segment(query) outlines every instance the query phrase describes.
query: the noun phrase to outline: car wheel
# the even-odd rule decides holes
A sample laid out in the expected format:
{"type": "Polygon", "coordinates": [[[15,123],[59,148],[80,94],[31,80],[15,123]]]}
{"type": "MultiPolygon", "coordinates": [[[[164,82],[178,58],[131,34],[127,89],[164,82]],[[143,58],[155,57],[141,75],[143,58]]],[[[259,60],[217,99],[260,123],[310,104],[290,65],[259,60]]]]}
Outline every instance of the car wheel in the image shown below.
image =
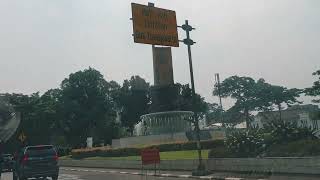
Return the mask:
{"type": "Polygon", "coordinates": [[[52,176],[52,180],[58,180],[58,175],[54,175],[56,176],[52,176]]]}

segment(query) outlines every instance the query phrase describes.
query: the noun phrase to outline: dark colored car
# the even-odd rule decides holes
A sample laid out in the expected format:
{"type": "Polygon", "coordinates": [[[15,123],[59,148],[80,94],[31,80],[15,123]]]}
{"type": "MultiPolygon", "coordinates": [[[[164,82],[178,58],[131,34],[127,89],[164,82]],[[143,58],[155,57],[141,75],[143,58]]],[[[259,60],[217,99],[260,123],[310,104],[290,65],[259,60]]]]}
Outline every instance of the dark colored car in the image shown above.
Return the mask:
{"type": "Polygon", "coordinates": [[[38,146],[28,146],[20,150],[20,151],[17,155],[16,160],[13,171],[13,180],[25,180],[29,178],[43,178],[50,177],[54,180],[57,180],[59,175],[58,158],[57,152],[55,149],[52,145],[40,145],[38,146]]]}
{"type": "Polygon", "coordinates": [[[3,154],[2,156],[3,160],[2,171],[11,171],[13,168],[14,163],[13,156],[10,154],[3,154]]]}

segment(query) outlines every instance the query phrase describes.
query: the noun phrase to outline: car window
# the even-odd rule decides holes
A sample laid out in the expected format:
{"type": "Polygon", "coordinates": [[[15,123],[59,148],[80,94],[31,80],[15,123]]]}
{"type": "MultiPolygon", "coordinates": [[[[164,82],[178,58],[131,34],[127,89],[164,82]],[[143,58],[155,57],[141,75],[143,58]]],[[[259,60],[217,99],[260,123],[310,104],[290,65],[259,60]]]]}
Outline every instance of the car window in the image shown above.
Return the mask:
{"type": "Polygon", "coordinates": [[[55,156],[56,154],[56,152],[53,147],[32,147],[27,149],[25,154],[29,156],[29,157],[33,157],[50,156],[55,156]]]}

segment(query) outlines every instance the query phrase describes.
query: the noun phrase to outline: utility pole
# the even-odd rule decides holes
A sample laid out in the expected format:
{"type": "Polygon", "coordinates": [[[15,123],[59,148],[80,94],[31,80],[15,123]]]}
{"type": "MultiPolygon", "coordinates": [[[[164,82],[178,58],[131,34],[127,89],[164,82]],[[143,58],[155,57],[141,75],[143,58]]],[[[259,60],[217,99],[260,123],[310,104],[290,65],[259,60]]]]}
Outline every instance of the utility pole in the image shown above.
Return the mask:
{"type": "Polygon", "coordinates": [[[183,29],[186,33],[186,37],[185,39],[180,42],[182,42],[187,45],[188,51],[188,55],[190,71],[191,84],[192,90],[192,94],[193,108],[194,114],[193,121],[194,119],[195,130],[197,138],[197,146],[199,162],[198,166],[197,171],[193,172],[194,175],[206,175],[205,166],[203,163],[201,148],[200,137],[200,132],[199,121],[195,107],[196,105],[196,97],[194,81],[193,67],[191,50],[191,46],[195,44],[195,43],[190,37],[190,33],[193,29],[194,30],[196,29],[194,28],[188,24],[188,20],[185,20],[185,24],[181,25],[183,26],[177,26],[183,29]]]}
{"type": "MultiPolygon", "coordinates": [[[[221,95],[220,82],[220,78],[219,73],[216,73],[215,75],[215,79],[218,92],[219,99],[220,105],[219,103],[220,115],[220,119],[222,123],[223,121],[223,111],[222,100],[221,95]]],[[[222,124],[224,124],[223,122],[222,124]]]]}

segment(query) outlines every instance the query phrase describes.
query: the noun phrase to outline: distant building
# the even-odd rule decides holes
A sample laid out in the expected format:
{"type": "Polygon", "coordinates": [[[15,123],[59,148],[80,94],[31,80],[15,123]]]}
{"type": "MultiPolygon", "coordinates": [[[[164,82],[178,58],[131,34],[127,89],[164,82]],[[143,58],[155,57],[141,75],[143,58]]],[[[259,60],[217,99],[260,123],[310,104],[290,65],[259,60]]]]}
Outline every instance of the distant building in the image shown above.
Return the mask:
{"type": "MultiPolygon", "coordinates": [[[[302,127],[306,127],[318,130],[320,129],[320,118],[311,117],[320,111],[319,107],[316,105],[307,104],[309,105],[295,105],[281,111],[281,117],[282,121],[295,123],[299,126],[302,127]]],[[[281,119],[279,118],[280,116],[279,111],[271,111],[269,112],[260,112],[254,117],[254,121],[250,124],[254,127],[262,128],[267,124],[272,121],[281,119]]]]}

